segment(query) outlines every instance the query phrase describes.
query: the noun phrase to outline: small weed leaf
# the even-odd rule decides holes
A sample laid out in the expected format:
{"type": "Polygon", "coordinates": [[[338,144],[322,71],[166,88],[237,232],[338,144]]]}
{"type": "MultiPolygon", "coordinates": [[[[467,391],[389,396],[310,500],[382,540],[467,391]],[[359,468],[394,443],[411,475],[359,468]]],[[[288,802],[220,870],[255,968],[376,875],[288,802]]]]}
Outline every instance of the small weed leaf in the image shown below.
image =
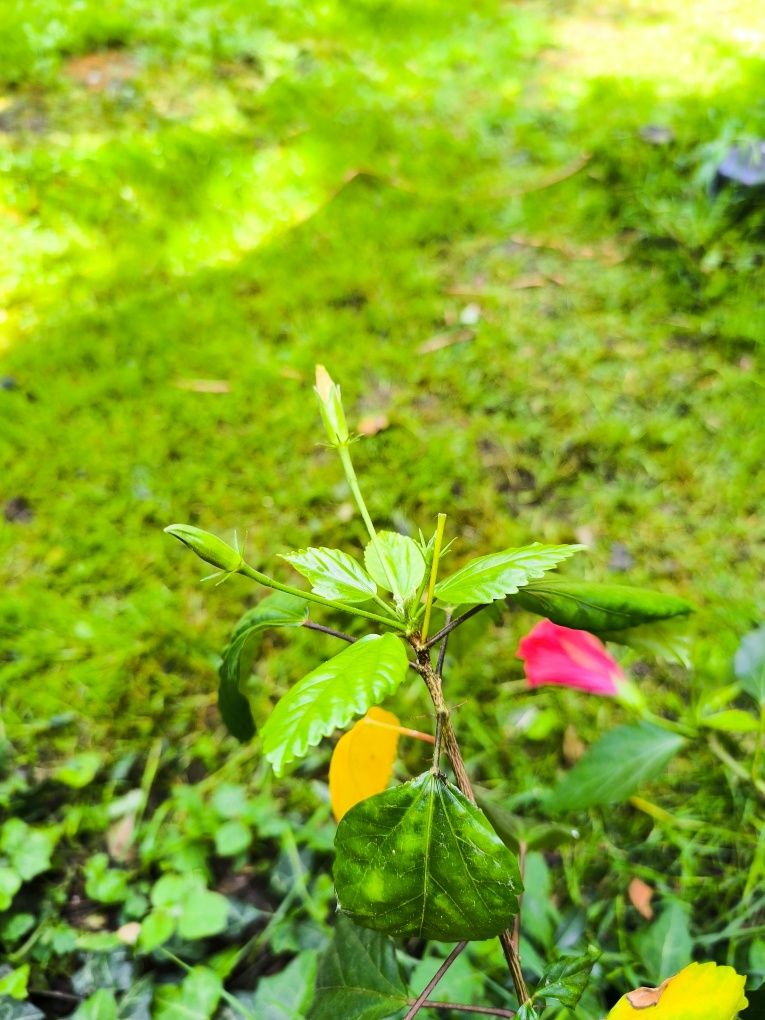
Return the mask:
{"type": "Polygon", "coordinates": [[[444,778],[427,771],[413,781],[359,803],[341,820],[335,840],[336,858],[334,875],[339,904],[352,920],[362,925],[391,935],[453,941],[491,938],[507,928],[518,909],[518,896],[522,885],[516,858],[499,838],[482,812],[444,778]]]}
{"type": "Polygon", "coordinates": [[[287,764],[304,756],[310,747],[314,746],[336,729],[344,727],[354,716],[363,714],[396,690],[406,675],[408,661],[403,643],[392,634],[380,635],[367,635],[318,667],[297,683],[277,704],[262,730],[264,753],[277,775],[281,775],[287,764]]]}

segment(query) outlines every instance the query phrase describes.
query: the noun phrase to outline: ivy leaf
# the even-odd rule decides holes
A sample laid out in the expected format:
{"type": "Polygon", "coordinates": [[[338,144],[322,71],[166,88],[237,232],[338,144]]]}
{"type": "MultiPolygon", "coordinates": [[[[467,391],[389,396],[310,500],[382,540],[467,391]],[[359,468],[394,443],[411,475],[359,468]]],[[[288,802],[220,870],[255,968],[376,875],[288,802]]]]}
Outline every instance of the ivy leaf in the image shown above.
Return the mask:
{"type": "Polygon", "coordinates": [[[99,989],[79,1006],[71,1020],[118,1020],[117,1004],[114,993],[111,989],[99,989]]]}
{"type": "Polygon", "coordinates": [[[210,1020],[216,1010],[222,991],[222,983],[220,977],[207,967],[197,966],[192,969],[180,985],[160,985],[155,994],[153,1014],[154,1020],[210,1020]]]}
{"type": "Polygon", "coordinates": [[[545,970],[534,998],[540,997],[546,1000],[555,1000],[569,1009],[575,1009],[579,1002],[589,982],[592,969],[602,953],[596,947],[590,946],[586,954],[575,957],[564,957],[549,965],[545,970]]]}
{"type": "Polygon", "coordinates": [[[337,916],[333,941],[319,962],[314,1003],[308,1014],[308,1020],[397,1020],[404,1015],[407,1007],[407,992],[397,964],[394,943],[382,934],[357,927],[342,913],[337,916]]]}
{"type": "Polygon", "coordinates": [[[566,545],[554,546],[535,543],[528,546],[508,549],[471,560],[463,567],[437,584],[435,590],[436,597],[443,603],[453,606],[470,603],[486,604],[516,592],[534,578],[538,578],[584,547],[580,545],[566,545]]]}
{"type": "Polygon", "coordinates": [[[523,889],[516,859],[499,837],[481,811],[441,776],[428,771],[412,781],[368,799],[354,806],[340,823],[335,839],[336,857],[334,873],[337,896],[342,909],[358,924],[392,935],[451,941],[488,939],[506,929],[518,909],[518,894],[523,889]]]}
{"type": "Polygon", "coordinates": [[[314,985],[317,969],[317,958],[315,950],[307,950],[300,953],[279,973],[259,980],[252,1004],[252,1014],[260,1020],[302,1020],[313,997],[314,985]]]}
{"type": "Polygon", "coordinates": [[[0,996],[7,996],[19,1000],[24,1000],[27,996],[27,987],[30,970],[30,964],[25,964],[6,973],[0,975],[0,996]]]}
{"type": "Polygon", "coordinates": [[[29,1002],[16,1000],[12,998],[2,995],[0,998],[0,1020],[45,1020],[44,1015],[39,1009],[29,1002]]]}
{"type": "Polygon", "coordinates": [[[642,720],[637,724],[620,726],[601,736],[557,785],[545,802],[545,808],[552,813],[582,810],[596,805],[622,802],[634,793],[641,783],[661,774],[668,763],[686,743],[684,737],[642,720]]]}
{"type": "Polygon", "coordinates": [[[241,683],[250,672],[261,631],[269,627],[292,627],[301,625],[309,615],[305,601],[295,596],[283,593],[276,593],[267,597],[240,619],[229,643],[223,651],[219,672],[219,686],[218,703],[222,718],[229,732],[241,741],[248,741],[254,736],[255,726],[248,700],[241,691],[241,683]]]}
{"type": "Polygon", "coordinates": [[[533,581],[512,596],[512,600],[528,610],[551,620],[558,625],[589,631],[597,634],[620,630],[679,616],[688,615],[693,609],[690,603],[677,597],[639,588],[622,585],[589,583],[558,578],[545,578],[540,581],[533,581]]]}
{"type": "Polygon", "coordinates": [[[396,601],[402,605],[415,594],[423,580],[426,568],[424,559],[416,542],[407,536],[395,532],[384,531],[377,533],[377,543],[370,542],[366,547],[364,555],[366,568],[369,574],[384,590],[391,591],[396,601]]]}
{"type": "Polygon", "coordinates": [[[263,728],[262,735],[264,752],[277,775],[281,775],[286,765],[295,759],[303,757],[309,748],[338,728],[345,727],[354,716],[362,714],[398,689],[406,673],[408,661],[403,643],[393,634],[366,636],[325,662],[302,679],[281,698],[263,728]]]}
{"type": "Polygon", "coordinates": [[[622,630],[600,633],[599,637],[605,641],[610,641],[630,647],[642,654],[646,654],[659,660],[676,663],[690,669],[691,665],[690,654],[691,640],[686,628],[687,622],[685,617],[677,617],[622,630]]]}
{"type": "Polygon", "coordinates": [[[393,728],[401,725],[396,715],[374,706],[368,713],[340,738],[333,751],[329,769],[329,791],[333,814],[338,822],[355,804],[385,789],[389,783],[397,755],[399,732],[393,728]]]}
{"type": "Polygon", "coordinates": [[[765,705],[765,625],[747,634],[742,640],[736,652],[734,660],[734,669],[743,689],[761,706],[765,705]]]}
{"type": "Polygon", "coordinates": [[[351,604],[365,602],[377,594],[377,586],[375,582],[357,561],[342,551],[323,547],[319,548],[314,547],[281,556],[287,561],[303,576],[311,582],[313,592],[329,599],[338,600],[351,604]]]}

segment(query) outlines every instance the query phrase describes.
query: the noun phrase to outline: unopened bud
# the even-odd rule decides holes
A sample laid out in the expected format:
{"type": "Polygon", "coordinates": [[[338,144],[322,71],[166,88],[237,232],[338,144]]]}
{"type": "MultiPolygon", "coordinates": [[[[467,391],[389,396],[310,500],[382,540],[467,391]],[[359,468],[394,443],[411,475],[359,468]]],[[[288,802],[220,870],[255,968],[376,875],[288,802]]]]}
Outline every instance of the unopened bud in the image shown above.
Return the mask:
{"type": "Polygon", "coordinates": [[[341,445],[347,443],[349,435],[342,404],[340,387],[335,384],[323,365],[317,365],[315,391],[319,399],[319,404],[322,417],[329,440],[334,445],[341,445]]]}
{"type": "Polygon", "coordinates": [[[189,525],[174,524],[164,528],[165,532],[175,537],[191,549],[203,560],[222,570],[229,572],[236,572],[242,566],[243,560],[241,553],[216,536],[206,531],[189,525]]]}

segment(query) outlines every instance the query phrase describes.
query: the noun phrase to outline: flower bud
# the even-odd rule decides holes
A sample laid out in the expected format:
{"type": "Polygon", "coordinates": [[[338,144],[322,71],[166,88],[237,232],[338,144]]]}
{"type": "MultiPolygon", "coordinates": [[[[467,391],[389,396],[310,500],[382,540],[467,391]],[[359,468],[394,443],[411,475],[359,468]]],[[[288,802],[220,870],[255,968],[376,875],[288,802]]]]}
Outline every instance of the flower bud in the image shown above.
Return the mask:
{"type": "Polygon", "coordinates": [[[315,391],[319,399],[319,404],[322,417],[329,440],[334,445],[343,445],[348,442],[349,434],[341,399],[340,387],[335,384],[323,365],[317,365],[315,391]]]}
{"type": "Polygon", "coordinates": [[[229,572],[236,572],[242,565],[243,561],[242,554],[216,536],[206,531],[189,525],[179,524],[174,524],[164,528],[165,532],[175,537],[191,549],[203,560],[222,570],[229,572]]]}

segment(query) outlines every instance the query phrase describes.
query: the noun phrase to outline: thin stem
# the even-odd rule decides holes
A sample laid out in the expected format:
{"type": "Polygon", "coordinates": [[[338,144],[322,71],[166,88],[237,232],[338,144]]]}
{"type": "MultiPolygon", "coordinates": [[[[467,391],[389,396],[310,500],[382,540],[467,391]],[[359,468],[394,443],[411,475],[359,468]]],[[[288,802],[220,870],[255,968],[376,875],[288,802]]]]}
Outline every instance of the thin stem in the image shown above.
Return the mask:
{"type": "Polygon", "coordinates": [[[433,555],[427,593],[424,618],[421,630],[421,641],[426,642],[430,621],[435,587],[437,578],[442,545],[446,519],[446,514],[440,512],[437,516],[437,524],[435,536],[433,555]]]}
{"type": "MultiPolygon", "coordinates": [[[[521,923],[521,917],[523,898],[522,891],[518,896],[518,911],[514,920],[512,938],[513,946],[517,956],[519,953],[520,931],[521,923]]],[[[522,883],[525,877],[525,866],[528,847],[526,842],[520,841],[519,846],[518,861],[522,883]]]]}
{"type": "Polygon", "coordinates": [[[462,615],[451,621],[424,643],[423,647],[427,649],[438,643],[441,639],[482,610],[486,608],[486,604],[481,604],[473,607],[462,615]]]}
{"type": "Polygon", "coordinates": [[[439,968],[425,988],[413,1003],[403,1020],[412,1020],[423,1006],[428,996],[445,974],[457,958],[467,946],[467,941],[462,941],[456,945],[452,951],[439,968]]]}
{"type": "Polygon", "coordinates": [[[379,540],[373,523],[367,509],[350,456],[347,444],[343,444],[337,447],[347,481],[376,552],[391,591],[395,594],[395,586],[387,563],[379,546],[379,540]]]}
{"type": "Polygon", "coordinates": [[[361,609],[328,599],[310,592],[279,582],[255,569],[244,562],[237,572],[252,579],[265,586],[327,607],[371,620],[402,631],[407,629],[404,623],[390,617],[384,617],[361,609]]]}
{"type": "MultiPolygon", "coordinates": [[[[442,641],[437,662],[436,671],[438,675],[442,677],[448,641],[448,631],[442,641]]],[[[451,610],[448,610],[446,614],[446,626],[451,622],[452,614],[451,610]]]]}
{"type": "Polygon", "coordinates": [[[350,643],[355,643],[356,638],[343,632],[333,629],[306,619],[302,624],[304,628],[332,636],[350,643]]]}
{"type": "Polygon", "coordinates": [[[752,781],[756,783],[758,781],[763,748],[765,741],[765,704],[762,704],[760,710],[759,728],[756,739],[755,751],[753,756],[751,773],[752,781]]]}
{"type": "Polygon", "coordinates": [[[427,1000],[422,1005],[427,1008],[438,1009],[446,1009],[490,1016],[494,1016],[512,1018],[518,1014],[514,1011],[498,1007],[491,1007],[427,1000]]]}
{"type": "Polygon", "coordinates": [[[708,745],[713,754],[724,764],[739,778],[748,783],[752,783],[760,796],[765,799],[765,782],[758,779],[753,779],[746,769],[737,762],[722,746],[715,736],[708,737],[708,745]]]}
{"type": "Polygon", "coordinates": [[[436,738],[432,735],[411,728],[399,726],[383,722],[377,719],[366,716],[364,720],[367,725],[371,725],[387,729],[408,737],[420,740],[431,744],[435,744],[436,738]]]}

